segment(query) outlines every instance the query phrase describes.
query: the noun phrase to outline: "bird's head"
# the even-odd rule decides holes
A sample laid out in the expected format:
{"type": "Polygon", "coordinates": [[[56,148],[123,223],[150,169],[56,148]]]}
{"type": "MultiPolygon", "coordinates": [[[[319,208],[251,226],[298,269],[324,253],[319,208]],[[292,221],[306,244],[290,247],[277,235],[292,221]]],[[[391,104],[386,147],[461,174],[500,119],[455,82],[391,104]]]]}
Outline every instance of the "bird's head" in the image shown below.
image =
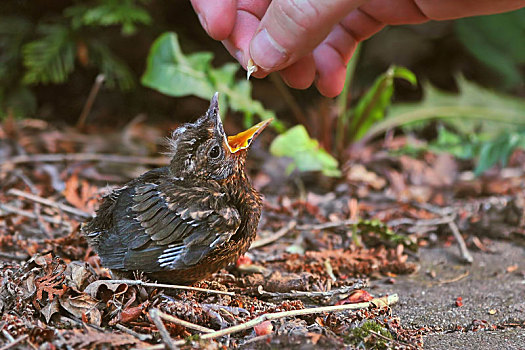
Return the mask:
{"type": "Polygon", "coordinates": [[[235,172],[243,169],[247,151],[255,139],[271,121],[271,119],[266,120],[234,136],[227,136],[224,131],[219,113],[218,100],[218,93],[216,93],[211,100],[210,106],[205,115],[200,118],[194,123],[187,123],[176,129],[169,140],[170,152],[172,158],[170,168],[174,177],[183,178],[192,178],[222,180],[227,178],[235,172]]]}

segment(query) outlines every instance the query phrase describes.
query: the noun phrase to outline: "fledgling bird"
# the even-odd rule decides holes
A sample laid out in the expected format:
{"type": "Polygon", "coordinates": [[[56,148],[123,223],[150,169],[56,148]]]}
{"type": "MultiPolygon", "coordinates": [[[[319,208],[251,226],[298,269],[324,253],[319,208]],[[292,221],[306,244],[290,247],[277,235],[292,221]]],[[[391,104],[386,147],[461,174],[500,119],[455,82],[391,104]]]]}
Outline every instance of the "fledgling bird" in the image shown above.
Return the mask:
{"type": "Polygon", "coordinates": [[[90,244],[100,257],[102,265],[121,275],[128,275],[134,271],[142,271],[155,280],[172,283],[187,284],[203,279],[234,261],[247,251],[255,236],[261,212],[262,197],[252,186],[245,172],[245,162],[249,146],[271,120],[266,120],[239,134],[227,137],[223,129],[218,107],[218,94],[216,93],[206,114],[193,123],[185,124],[174,131],[169,141],[172,157],[170,165],[152,170],[133,180],[104,198],[94,218],[83,226],[82,231],[90,244]]]}

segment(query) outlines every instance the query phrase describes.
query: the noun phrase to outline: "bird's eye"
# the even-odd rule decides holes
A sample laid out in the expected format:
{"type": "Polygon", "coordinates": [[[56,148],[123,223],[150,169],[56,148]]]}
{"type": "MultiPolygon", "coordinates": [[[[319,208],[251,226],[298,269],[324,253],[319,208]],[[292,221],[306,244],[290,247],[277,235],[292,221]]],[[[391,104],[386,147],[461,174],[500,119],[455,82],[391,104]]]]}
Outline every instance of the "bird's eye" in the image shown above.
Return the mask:
{"type": "Polygon", "coordinates": [[[221,154],[219,146],[215,145],[217,146],[212,147],[210,151],[209,152],[209,157],[213,158],[214,159],[218,158],[220,155],[221,154]]]}

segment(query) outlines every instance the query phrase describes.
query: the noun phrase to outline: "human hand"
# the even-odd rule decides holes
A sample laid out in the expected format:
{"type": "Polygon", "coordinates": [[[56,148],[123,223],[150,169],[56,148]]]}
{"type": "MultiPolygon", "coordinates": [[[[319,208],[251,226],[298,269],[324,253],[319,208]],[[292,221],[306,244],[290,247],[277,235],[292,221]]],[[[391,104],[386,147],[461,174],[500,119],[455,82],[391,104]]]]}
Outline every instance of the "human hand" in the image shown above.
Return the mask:
{"type": "Polygon", "coordinates": [[[441,20],[508,11],[525,6],[523,0],[440,0],[332,0],[328,1],[302,0],[192,0],[192,4],[203,26],[211,37],[222,42],[229,52],[246,69],[250,57],[259,68],[253,75],[260,78],[274,71],[279,71],[283,79],[289,86],[300,89],[308,88],[314,81],[320,93],[329,97],[337,96],[342,90],[346,73],[346,67],[358,43],[378,32],[386,25],[421,23],[430,20],[441,20]]]}

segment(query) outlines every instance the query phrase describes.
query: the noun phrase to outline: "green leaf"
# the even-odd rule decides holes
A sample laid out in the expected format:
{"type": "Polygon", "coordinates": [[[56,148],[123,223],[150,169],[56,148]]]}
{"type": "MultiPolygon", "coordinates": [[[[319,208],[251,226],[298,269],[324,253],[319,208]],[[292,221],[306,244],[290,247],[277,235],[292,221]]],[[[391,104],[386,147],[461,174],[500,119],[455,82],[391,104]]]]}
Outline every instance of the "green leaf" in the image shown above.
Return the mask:
{"type": "Polygon", "coordinates": [[[44,36],[23,46],[24,65],[27,71],[22,81],[27,84],[48,83],[60,83],[65,82],[67,78],[74,68],[74,62],[76,50],[76,44],[68,28],[64,26],[56,24],[57,25],[43,25],[39,27],[39,30],[44,36]]]}
{"type": "Polygon", "coordinates": [[[469,139],[458,134],[450,131],[442,126],[438,128],[438,136],[436,141],[429,144],[429,149],[438,152],[446,152],[451,154],[458,158],[463,159],[471,159],[475,157],[476,153],[476,144],[480,142],[479,137],[471,138],[469,139]]]}
{"type": "Polygon", "coordinates": [[[64,12],[65,16],[71,18],[73,28],[77,29],[83,26],[103,26],[122,25],[121,31],[123,35],[133,35],[137,30],[137,25],[143,24],[148,26],[152,21],[148,12],[141,7],[136,5],[134,0],[99,0],[97,5],[80,5],[68,7],[64,12]]]}
{"type": "Polygon", "coordinates": [[[488,16],[481,16],[461,19],[455,21],[455,27],[458,37],[472,55],[487,66],[496,72],[502,79],[503,86],[509,88],[518,86],[522,81],[522,77],[520,65],[525,64],[525,45],[522,44],[525,36],[525,9],[521,9],[513,12],[488,16]]]}
{"type": "Polygon", "coordinates": [[[314,171],[320,171],[327,176],[338,177],[342,175],[338,167],[338,162],[330,154],[320,147],[317,140],[310,138],[307,131],[303,125],[298,125],[291,128],[274,139],[270,147],[270,151],[274,156],[283,157],[288,157],[292,159],[292,168],[288,169],[291,171],[296,168],[301,172],[314,171]]]}
{"type": "Polygon", "coordinates": [[[213,57],[212,53],[197,53],[189,55],[184,55],[179,45],[178,39],[176,33],[165,33],[158,38],[153,44],[148,55],[146,70],[142,77],[141,81],[143,85],[157,90],[167,95],[178,97],[183,96],[194,95],[206,99],[210,99],[213,95],[215,91],[214,87],[207,75],[206,71],[213,57]]]}
{"type": "Polygon", "coordinates": [[[389,109],[388,118],[373,125],[369,130],[366,137],[368,139],[389,129],[401,126],[407,127],[411,125],[419,126],[423,122],[434,119],[440,119],[465,134],[482,131],[494,135],[501,133],[509,124],[520,125],[525,125],[525,102],[521,99],[496,93],[466,80],[460,76],[457,80],[459,94],[454,94],[441,91],[427,83],[423,84],[423,98],[421,102],[405,104],[396,104],[389,109]]]}
{"type": "Polygon", "coordinates": [[[91,40],[87,43],[91,59],[100,72],[104,74],[107,87],[111,88],[117,86],[124,91],[132,89],[135,85],[135,77],[126,64],[112,53],[110,49],[104,44],[95,40],[91,40]]]}
{"type": "Polygon", "coordinates": [[[228,108],[244,113],[245,119],[245,124],[253,125],[253,118],[256,114],[262,119],[275,118],[275,114],[271,111],[265,109],[260,102],[252,99],[251,94],[251,85],[249,81],[235,79],[239,66],[233,63],[228,63],[219,68],[215,68],[210,64],[214,54],[207,52],[199,52],[186,55],[183,53],[175,33],[168,32],[163,34],[155,41],[150,50],[148,57],[146,70],[142,77],[142,84],[165,94],[177,97],[193,95],[206,99],[210,99],[216,91],[220,92],[220,101],[221,109],[225,115],[228,108]]]}
{"type": "Polygon", "coordinates": [[[490,142],[485,142],[481,147],[479,158],[475,171],[475,175],[479,175],[499,162],[502,166],[506,165],[513,151],[524,144],[525,144],[525,130],[518,132],[512,132],[504,133],[494,140],[490,142]]]}
{"type": "Polygon", "coordinates": [[[354,110],[352,120],[349,126],[349,130],[351,134],[351,138],[355,140],[362,138],[374,123],[384,118],[386,110],[391,105],[391,98],[393,94],[393,88],[394,78],[401,78],[406,80],[414,85],[418,83],[414,74],[406,68],[393,66],[389,68],[387,72],[378,77],[371,88],[368,91],[359,101],[354,110]]]}

